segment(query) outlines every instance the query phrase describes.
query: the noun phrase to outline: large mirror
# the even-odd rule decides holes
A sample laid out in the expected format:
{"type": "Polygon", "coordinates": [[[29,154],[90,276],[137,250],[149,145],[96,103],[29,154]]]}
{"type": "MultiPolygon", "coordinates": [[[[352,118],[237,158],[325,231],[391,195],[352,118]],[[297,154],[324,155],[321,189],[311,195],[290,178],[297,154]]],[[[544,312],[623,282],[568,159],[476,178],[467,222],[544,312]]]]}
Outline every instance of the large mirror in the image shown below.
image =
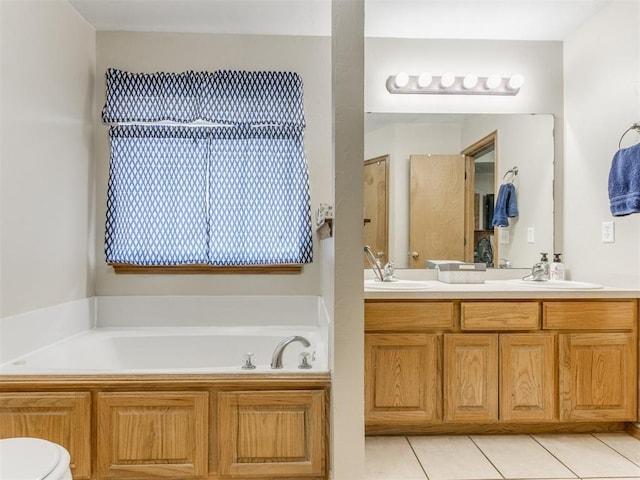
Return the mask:
{"type": "Polygon", "coordinates": [[[552,115],[494,114],[428,114],[366,113],[365,118],[365,242],[370,243],[382,262],[393,260],[397,268],[425,268],[427,260],[485,261],[491,267],[527,268],[540,259],[540,252],[553,253],[553,223],[554,121],[552,115]],[[509,199],[518,214],[505,220],[500,227],[492,227],[492,218],[503,212],[502,203],[495,205],[501,185],[510,183],[516,199],[509,199]]]}

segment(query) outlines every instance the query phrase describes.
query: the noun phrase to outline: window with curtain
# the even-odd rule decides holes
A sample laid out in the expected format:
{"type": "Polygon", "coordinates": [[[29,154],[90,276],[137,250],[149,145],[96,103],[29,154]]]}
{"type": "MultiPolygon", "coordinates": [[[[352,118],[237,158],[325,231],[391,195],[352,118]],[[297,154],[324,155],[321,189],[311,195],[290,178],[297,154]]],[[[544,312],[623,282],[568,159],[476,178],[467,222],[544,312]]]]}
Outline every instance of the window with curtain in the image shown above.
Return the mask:
{"type": "Polygon", "coordinates": [[[234,266],[304,264],[313,261],[308,170],[303,147],[304,120],[301,77],[291,72],[251,72],[237,71],[134,74],[111,69],[107,73],[107,101],[103,110],[103,120],[111,125],[109,131],[111,151],[108,191],[105,245],[106,261],[113,265],[163,266],[197,265],[206,266],[234,266]]]}

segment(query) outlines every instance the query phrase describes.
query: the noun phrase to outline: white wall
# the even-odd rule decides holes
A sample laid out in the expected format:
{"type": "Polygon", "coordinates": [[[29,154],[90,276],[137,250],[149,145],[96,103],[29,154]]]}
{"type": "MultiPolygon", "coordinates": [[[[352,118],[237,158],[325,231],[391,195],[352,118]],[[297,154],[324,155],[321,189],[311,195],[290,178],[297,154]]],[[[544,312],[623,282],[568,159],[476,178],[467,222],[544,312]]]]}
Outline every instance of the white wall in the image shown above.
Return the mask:
{"type": "Polygon", "coordinates": [[[94,112],[93,86],[95,73],[95,32],[65,0],[19,1],[2,0],[1,5],[1,126],[0,169],[2,173],[0,191],[1,217],[0,250],[0,316],[5,317],[93,296],[92,262],[93,258],[93,168],[92,164],[94,112]]]}
{"type": "MultiPolygon", "coordinates": [[[[133,72],[178,72],[188,70],[246,69],[251,70],[286,70],[296,72],[302,76],[304,87],[304,104],[307,126],[304,139],[310,175],[312,213],[322,201],[332,203],[331,154],[331,65],[331,39],[323,37],[304,37],[159,33],[109,32],[97,32],[97,64],[96,103],[98,110],[105,104],[105,71],[111,67],[133,72]]],[[[245,295],[280,294],[320,295],[322,291],[322,279],[323,251],[314,232],[314,262],[305,266],[302,275],[117,275],[105,264],[104,249],[104,225],[109,158],[108,127],[100,122],[96,134],[96,229],[95,240],[96,262],[96,290],[98,295],[200,295],[239,294],[245,295]]],[[[99,122],[99,112],[95,112],[95,119],[99,122]]]]}
{"type": "MultiPolygon", "coordinates": [[[[617,286],[640,288],[640,214],[613,218],[610,213],[607,187],[609,169],[621,135],[627,128],[640,119],[640,3],[619,1],[604,8],[566,39],[564,48],[565,100],[565,169],[562,190],[564,198],[564,259],[572,278],[617,286]],[[601,222],[615,220],[615,243],[601,243],[601,222]]],[[[627,147],[640,140],[640,135],[628,133],[622,145],[627,147]]]]}

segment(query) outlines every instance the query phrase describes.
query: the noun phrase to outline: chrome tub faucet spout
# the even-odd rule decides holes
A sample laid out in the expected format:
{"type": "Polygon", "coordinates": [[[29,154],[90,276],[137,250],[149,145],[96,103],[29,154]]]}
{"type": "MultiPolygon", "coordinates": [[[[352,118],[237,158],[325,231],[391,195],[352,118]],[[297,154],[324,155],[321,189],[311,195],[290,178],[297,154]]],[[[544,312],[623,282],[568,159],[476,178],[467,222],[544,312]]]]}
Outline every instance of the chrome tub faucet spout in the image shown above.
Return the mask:
{"type": "Polygon", "coordinates": [[[305,338],[301,336],[291,336],[285,338],[279,342],[274,351],[272,356],[271,367],[273,369],[279,369],[283,367],[282,358],[285,347],[291,343],[295,341],[302,343],[306,347],[310,347],[311,343],[305,338]]]}

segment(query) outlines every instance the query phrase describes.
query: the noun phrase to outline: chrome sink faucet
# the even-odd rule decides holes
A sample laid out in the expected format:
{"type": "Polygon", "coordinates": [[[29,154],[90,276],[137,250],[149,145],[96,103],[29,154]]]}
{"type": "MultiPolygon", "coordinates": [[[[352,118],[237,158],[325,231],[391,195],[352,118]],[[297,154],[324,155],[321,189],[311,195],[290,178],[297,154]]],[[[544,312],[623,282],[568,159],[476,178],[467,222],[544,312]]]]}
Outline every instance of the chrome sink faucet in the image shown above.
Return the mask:
{"type": "Polygon", "coordinates": [[[523,280],[530,281],[546,281],[550,279],[549,272],[549,264],[546,262],[539,262],[533,265],[532,270],[530,274],[523,277],[523,280]]]}
{"type": "Polygon", "coordinates": [[[283,367],[282,357],[285,347],[291,343],[295,341],[302,343],[306,347],[310,347],[311,343],[305,338],[301,336],[291,336],[285,338],[279,342],[274,351],[272,356],[271,367],[273,369],[279,369],[283,367]]]}
{"type": "Polygon", "coordinates": [[[382,268],[379,261],[374,254],[370,246],[365,244],[364,249],[365,256],[367,259],[378,280],[382,282],[389,282],[394,280],[394,271],[395,271],[393,262],[389,262],[382,268]]]}

